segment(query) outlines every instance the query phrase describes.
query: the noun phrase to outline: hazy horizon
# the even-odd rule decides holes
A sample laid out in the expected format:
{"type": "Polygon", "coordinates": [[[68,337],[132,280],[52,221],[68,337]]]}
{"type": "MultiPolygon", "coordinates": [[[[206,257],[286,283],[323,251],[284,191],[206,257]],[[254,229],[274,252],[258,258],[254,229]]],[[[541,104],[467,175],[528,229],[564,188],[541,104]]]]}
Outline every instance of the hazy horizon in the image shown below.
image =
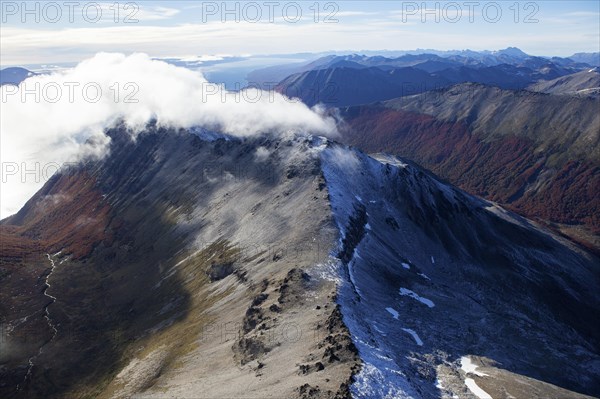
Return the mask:
{"type": "Polygon", "coordinates": [[[550,1],[505,3],[501,2],[402,2],[375,1],[367,3],[349,1],[312,3],[300,2],[170,2],[166,5],[151,1],[140,3],[114,3],[74,2],[75,6],[67,8],[57,3],[21,3],[4,1],[1,8],[2,32],[0,39],[3,66],[76,62],[104,51],[128,53],[142,52],[158,58],[225,54],[230,56],[335,52],[394,51],[409,51],[413,49],[436,49],[442,51],[466,49],[477,51],[518,47],[528,54],[540,56],[569,56],[575,53],[600,51],[600,3],[587,1],[563,2],[550,1]]]}

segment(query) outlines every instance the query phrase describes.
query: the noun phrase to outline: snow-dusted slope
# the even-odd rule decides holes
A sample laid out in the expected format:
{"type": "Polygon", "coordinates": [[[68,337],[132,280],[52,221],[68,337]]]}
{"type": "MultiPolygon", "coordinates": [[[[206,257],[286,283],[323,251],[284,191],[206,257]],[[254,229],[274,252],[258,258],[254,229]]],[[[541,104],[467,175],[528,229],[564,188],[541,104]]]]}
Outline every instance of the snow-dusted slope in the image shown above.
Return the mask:
{"type": "Polygon", "coordinates": [[[364,366],[351,389],[356,398],[409,398],[472,397],[484,391],[496,399],[506,392],[518,398],[578,397],[552,385],[590,394],[600,394],[598,342],[598,332],[593,325],[599,309],[598,264],[573,248],[533,226],[527,221],[441,182],[418,167],[390,156],[369,157],[357,151],[332,143],[322,154],[322,167],[329,191],[332,209],[341,237],[337,256],[342,264],[343,281],[339,297],[345,321],[359,350],[364,366]],[[461,357],[478,355],[490,369],[486,376],[461,371],[461,357]],[[529,388],[523,391],[522,381],[526,377],[529,388]]]}

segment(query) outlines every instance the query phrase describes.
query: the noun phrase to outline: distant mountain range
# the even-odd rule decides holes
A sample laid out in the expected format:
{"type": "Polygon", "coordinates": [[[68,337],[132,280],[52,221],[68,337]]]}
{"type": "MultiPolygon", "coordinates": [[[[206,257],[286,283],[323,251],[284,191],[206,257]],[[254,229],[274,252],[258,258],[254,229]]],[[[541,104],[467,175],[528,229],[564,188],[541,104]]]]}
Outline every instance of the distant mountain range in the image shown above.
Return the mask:
{"type": "Polygon", "coordinates": [[[515,47],[496,52],[485,52],[481,53],[465,52],[444,57],[434,54],[403,55],[397,58],[389,58],[378,56],[349,55],[345,56],[327,56],[302,66],[288,66],[282,69],[272,68],[255,72],[248,77],[259,84],[265,84],[265,79],[278,79],[284,73],[295,72],[280,81],[275,88],[280,92],[290,96],[299,98],[309,105],[320,103],[330,106],[348,106],[388,100],[395,98],[450,86],[459,83],[469,82],[495,86],[505,89],[523,89],[541,81],[550,80],[593,68],[590,64],[576,62],[567,58],[546,58],[529,56],[515,47]]]}
{"type": "Polygon", "coordinates": [[[567,57],[545,56],[532,56],[518,48],[514,47],[507,47],[509,48],[498,50],[484,50],[480,51],[468,50],[447,50],[425,49],[420,49],[405,51],[368,51],[368,50],[357,52],[369,56],[384,56],[390,58],[396,58],[408,55],[413,55],[430,54],[439,56],[445,58],[456,56],[478,60],[485,59],[493,59],[496,57],[527,58],[532,57],[555,60],[569,60],[569,62],[585,63],[594,66],[600,66],[600,52],[581,53],[577,53],[567,57]]]}
{"type": "Polygon", "coordinates": [[[437,71],[442,65],[437,61],[428,61],[412,67],[394,67],[387,65],[375,67],[366,67],[346,60],[336,62],[331,67],[315,69],[287,77],[276,86],[276,90],[288,96],[300,98],[310,106],[320,103],[333,107],[366,104],[424,92],[447,87],[459,83],[473,82],[507,89],[522,89],[530,86],[541,80],[552,79],[574,73],[576,70],[547,63],[536,69],[505,64],[476,68],[468,66],[451,67],[437,71]]]}
{"type": "Polygon", "coordinates": [[[569,58],[577,62],[586,63],[595,66],[600,66],[600,52],[596,52],[594,53],[577,53],[573,55],[569,58]]]}
{"type": "Polygon", "coordinates": [[[247,80],[255,84],[273,87],[276,82],[280,82],[290,75],[298,74],[318,69],[326,69],[336,67],[378,67],[384,69],[407,67],[413,67],[430,72],[437,72],[451,68],[458,68],[463,66],[477,69],[505,64],[539,71],[542,78],[550,79],[598,65],[600,53],[581,53],[575,58],[530,56],[519,49],[513,47],[502,50],[477,52],[469,50],[459,51],[447,51],[425,50],[410,52],[395,52],[396,56],[392,56],[393,52],[385,56],[380,54],[368,55],[353,54],[349,55],[328,55],[307,63],[295,63],[269,67],[256,70],[247,75],[247,80]]]}

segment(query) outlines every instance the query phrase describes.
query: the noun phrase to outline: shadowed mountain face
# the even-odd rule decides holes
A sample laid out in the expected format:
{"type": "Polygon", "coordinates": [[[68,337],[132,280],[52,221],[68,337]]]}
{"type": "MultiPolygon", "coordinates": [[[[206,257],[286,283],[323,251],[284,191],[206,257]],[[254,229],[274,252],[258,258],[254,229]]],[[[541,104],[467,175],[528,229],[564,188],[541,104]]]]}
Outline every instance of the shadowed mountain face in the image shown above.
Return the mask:
{"type": "Polygon", "coordinates": [[[579,397],[557,387],[594,395],[600,394],[600,381],[597,376],[599,336],[594,319],[600,316],[596,292],[599,281],[599,263],[539,230],[526,221],[440,182],[418,168],[390,156],[378,156],[379,161],[358,153],[346,154],[343,164],[336,162],[342,151],[325,152],[324,175],[329,187],[333,213],[343,236],[340,256],[346,281],[339,292],[346,323],[354,335],[364,364],[354,388],[355,397],[474,397],[465,386],[465,376],[494,398],[505,397],[526,398],[530,397],[561,398],[579,397]],[[476,373],[464,366],[471,361],[483,367],[476,373]],[[580,372],[592,369],[597,370],[585,376],[580,372]]]}
{"type": "Polygon", "coordinates": [[[27,78],[36,74],[24,68],[16,67],[11,67],[0,70],[0,85],[10,84],[13,85],[17,85],[27,78]]]}
{"type": "MultiPolygon", "coordinates": [[[[369,56],[356,54],[344,55],[330,55],[319,58],[309,63],[301,63],[281,65],[255,70],[248,74],[247,80],[255,85],[270,89],[278,82],[289,84],[287,77],[309,75],[313,71],[346,67],[356,69],[377,68],[385,71],[410,67],[430,73],[439,73],[438,78],[454,78],[453,83],[468,81],[491,84],[507,88],[523,88],[527,84],[540,79],[546,80],[588,69],[597,65],[598,54],[580,54],[577,59],[554,57],[550,58],[531,56],[516,48],[508,48],[500,51],[451,51],[443,52],[432,50],[424,50],[412,52],[399,52],[398,57],[388,57],[380,55],[369,56]]],[[[336,83],[341,86],[348,82],[340,80],[336,83]]],[[[368,75],[364,75],[365,82],[369,82],[368,75]]],[[[331,99],[324,96],[322,103],[331,99]]],[[[408,78],[405,83],[410,84],[408,78]]],[[[380,100],[387,99],[381,96],[380,100]]]]}
{"type": "Polygon", "coordinates": [[[291,75],[281,81],[274,89],[290,97],[297,97],[310,106],[320,103],[330,106],[342,107],[351,105],[368,104],[421,93],[432,90],[441,89],[459,83],[472,82],[507,89],[523,89],[537,82],[554,79],[573,72],[552,64],[539,66],[533,69],[528,67],[505,64],[476,68],[469,66],[458,66],[448,68],[444,61],[429,61],[410,67],[396,67],[383,65],[375,67],[367,67],[351,61],[339,61],[327,68],[321,68],[291,75]]]}
{"type": "Polygon", "coordinates": [[[299,98],[305,103],[310,106],[320,103],[330,106],[342,106],[369,103],[417,93],[446,86],[450,83],[444,78],[435,77],[424,71],[408,67],[385,70],[373,67],[369,68],[354,68],[343,64],[332,68],[313,70],[300,74],[289,76],[277,85],[276,90],[291,98],[299,98]]]}
{"type": "Polygon", "coordinates": [[[133,141],[125,129],[111,129],[111,152],[103,159],[57,173],[16,215],[0,222],[0,313],[3,330],[0,357],[0,396],[10,398],[121,397],[179,398],[282,397],[290,398],[459,397],[473,398],[473,382],[494,397],[509,395],[519,398],[579,398],[600,393],[598,374],[600,337],[594,323],[600,317],[598,260],[523,219],[450,186],[416,166],[390,156],[370,157],[322,138],[265,136],[241,139],[203,133],[150,128],[133,141]]]}
{"type": "Polygon", "coordinates": [[[600,247],[597,236],[600,232],[600,211],[597,194],[600,190],[600,122],[597,99],[555,96],[519,91],[510,91],[470,84],[466,84],[439,91],[394,100],[381,105],[349,108],[342,111],[347,127],[343,135],[345,141],[369,152],[387,151],[412,159],[470,192],[507,205],[525,215],[560,224],[555,227],[572,237],[596,248],[600,247]]]}
{"type": "Polygon", "coordinates": [[[584,63],[579,63],[567,58],[548,58],[530,56],[515,47],[495,52],[468,52],[442,56],[434,54],[409,54],[394,58],[378,56],[351,55],[322,57],[309,64],[259,70],[249,75],[249,79],[260,85],[270,82],[279,81],[276,90],[291,97],[297,97],[310,106],[318,103],[338,107],[365,104],[407,96],[466,82],[483,84],[504,89],[523,89],[534,84],[555,79],[582,71],[589,71],[592,66],[584,63]],[[284,79],[282,73],[288,73],[284,79]]]}

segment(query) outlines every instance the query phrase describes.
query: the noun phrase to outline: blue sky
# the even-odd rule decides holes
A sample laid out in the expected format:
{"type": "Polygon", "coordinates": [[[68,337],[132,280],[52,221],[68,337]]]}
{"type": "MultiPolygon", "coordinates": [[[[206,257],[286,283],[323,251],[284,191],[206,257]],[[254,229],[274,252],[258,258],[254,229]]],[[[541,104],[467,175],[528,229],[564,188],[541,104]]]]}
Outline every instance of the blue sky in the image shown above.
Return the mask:
{"type": "Polygon", "coordinates": [[[175,1],[164,2],[144,1],[130,2],[120,1],[117,16],[113,0],[105,2],[80,1],[70,9],[61,2],[27,2],[29,13],[23,10],[21,1],[1,1],[0,61],[3,66],[10,65],[80,61],[100,51],[144,52],[156,57],[186,57],[213,55],[238,55],[333,51],[388,50],[407,50],[419,48],[492,50],[514,45],[531,54],[568,56],[576,52],[600,51],[600,1],[458,1],[454,2],[368,1],[275,1],[267,5],[265,1],[247,2],[228,2],[223,8],[223,2],[175,1]],[[227,15],[225,8],[234,11],[227,15]],[[99,8],[102,14],[101,19],[97,13],[99,8]]]}

